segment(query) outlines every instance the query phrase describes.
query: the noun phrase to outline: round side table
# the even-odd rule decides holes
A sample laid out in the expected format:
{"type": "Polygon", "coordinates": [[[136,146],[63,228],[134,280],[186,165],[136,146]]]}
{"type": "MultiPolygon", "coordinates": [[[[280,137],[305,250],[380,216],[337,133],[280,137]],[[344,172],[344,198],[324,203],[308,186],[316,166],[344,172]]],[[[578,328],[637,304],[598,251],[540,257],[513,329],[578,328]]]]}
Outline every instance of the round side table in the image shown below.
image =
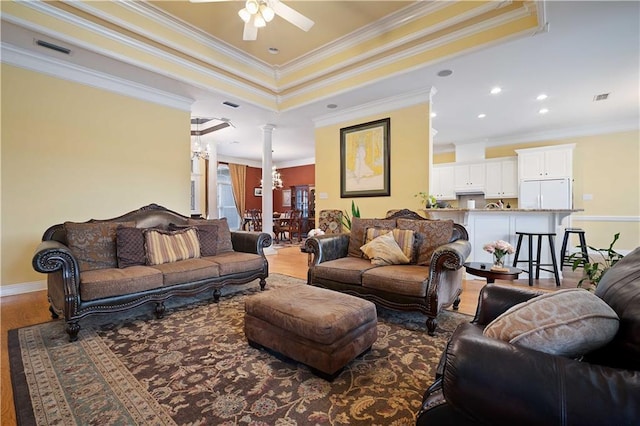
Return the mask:
{"type": "Polygon", "coordinates": [[[517,279],[522,270],[511,266],[505,266],[506,271],[499,271],[491,270],[492,264],[479,262],[468,262],[464,264],[467,273],[477,276],[486,278],[488,284],[494,283],[496,279],[509,280],[513,280],[517,279]]]}

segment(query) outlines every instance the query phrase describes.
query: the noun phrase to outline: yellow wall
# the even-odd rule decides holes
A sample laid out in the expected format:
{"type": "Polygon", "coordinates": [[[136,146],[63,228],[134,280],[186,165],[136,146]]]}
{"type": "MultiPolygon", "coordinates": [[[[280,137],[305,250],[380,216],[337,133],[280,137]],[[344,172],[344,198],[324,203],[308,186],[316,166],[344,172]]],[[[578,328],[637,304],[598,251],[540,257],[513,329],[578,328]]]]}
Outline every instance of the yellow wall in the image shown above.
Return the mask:
{"type": "Polygon", "coordinates": [[[151,203],[156,203],[184,214],[189,215],[190,169],[189,112],[165,107],[3,64],[2,69],[1,222],[1,286],[44,280],[44,275],[34,272],[30,261],[43,233],[49,226],[66,221],[85,221],[91,218],[102,219],[111,218],[151,203]]]}
{"type": "Polygon", "coordinates": [[[360,209],[362,217],[384,217],[388,210],[406,207],[417,209],[421,206],[419,200],[413,196],[420,191],[429,191],[428,166],[430,149],[429,144],[429,105],[425,103],[389,112],[316,129],[315,134],[316,156],[316,212],[325,209],[340,209],[350,211],[352,199],[360,209]],[[381,197],[340,198],[340,128],[381,119],[390,117],[390,128],[391,132],[390,173],[391,196],[381,197]],[[320,198],[323,193],[328,194],[326,199],[320,198]]]}

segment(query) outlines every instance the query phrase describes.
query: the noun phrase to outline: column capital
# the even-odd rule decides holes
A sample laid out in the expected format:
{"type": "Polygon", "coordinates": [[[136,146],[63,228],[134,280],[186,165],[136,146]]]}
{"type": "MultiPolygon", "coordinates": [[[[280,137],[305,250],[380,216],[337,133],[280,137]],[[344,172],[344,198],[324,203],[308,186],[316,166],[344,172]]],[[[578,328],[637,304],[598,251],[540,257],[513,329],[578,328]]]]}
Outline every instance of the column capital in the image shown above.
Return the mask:
{"type": "Polygon", "coordinates": [[[268,133],[266,132],[271,133],[275,128],[276,130],[276,125],[272,124],[266,124],[262,126],[259,127],[264,131],[262,132],[268,133]]]}

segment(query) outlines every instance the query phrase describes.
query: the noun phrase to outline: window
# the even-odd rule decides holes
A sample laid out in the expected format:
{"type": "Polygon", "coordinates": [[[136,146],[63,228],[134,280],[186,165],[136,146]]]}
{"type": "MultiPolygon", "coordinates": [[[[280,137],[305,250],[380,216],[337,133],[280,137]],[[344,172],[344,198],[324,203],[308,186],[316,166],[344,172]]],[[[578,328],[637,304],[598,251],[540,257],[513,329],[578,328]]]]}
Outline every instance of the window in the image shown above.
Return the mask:
{"type": "Polygon", "coordinates": [[[235,230],[239,229],[241,224],[239,215],[238,215],[232,191],[231,180],[228,166],[225,164],[219,164],[217,170],[218,200],[217,204],[218,208],[218,218],[226,217],[231,230],[235,230]]]}

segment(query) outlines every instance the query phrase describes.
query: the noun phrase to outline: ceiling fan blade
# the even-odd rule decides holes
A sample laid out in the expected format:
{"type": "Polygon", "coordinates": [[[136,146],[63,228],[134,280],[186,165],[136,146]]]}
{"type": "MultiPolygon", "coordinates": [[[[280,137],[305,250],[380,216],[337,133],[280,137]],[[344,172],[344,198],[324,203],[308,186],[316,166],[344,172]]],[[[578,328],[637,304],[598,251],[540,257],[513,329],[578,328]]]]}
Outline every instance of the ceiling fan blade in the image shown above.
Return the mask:
{"type": "Polygon", "coordinates": [[[243,36],[243,40],[246,41],[253,41],[257,39],[257,36],[258,30],[251,22],[253,21],[248,22],[244,24],[243,36]]]}
{"type": "Polygon", "coordinates": [[[213,126],[209,128],[201,130],[191,131],[191,135],[194,136],[202,136],[231,126],[231,124],[226,122],[225,122],[213,126]]]}
{"type": "Polygon", "coordinates": [[[194,3],[204,3],[217,2],[221,2],[228,1],[230,0],[189,0],[189,2],[194,3]]]}
{"type": "Polygon", "coordinates": [[[313,21],[285,4],[278,0],[274,0],[271,2],[271,6],[275,13],[276,14],[289,22],[294,25],[305,31],[309,31],[314,24],[314,21],[313,21]]]}

